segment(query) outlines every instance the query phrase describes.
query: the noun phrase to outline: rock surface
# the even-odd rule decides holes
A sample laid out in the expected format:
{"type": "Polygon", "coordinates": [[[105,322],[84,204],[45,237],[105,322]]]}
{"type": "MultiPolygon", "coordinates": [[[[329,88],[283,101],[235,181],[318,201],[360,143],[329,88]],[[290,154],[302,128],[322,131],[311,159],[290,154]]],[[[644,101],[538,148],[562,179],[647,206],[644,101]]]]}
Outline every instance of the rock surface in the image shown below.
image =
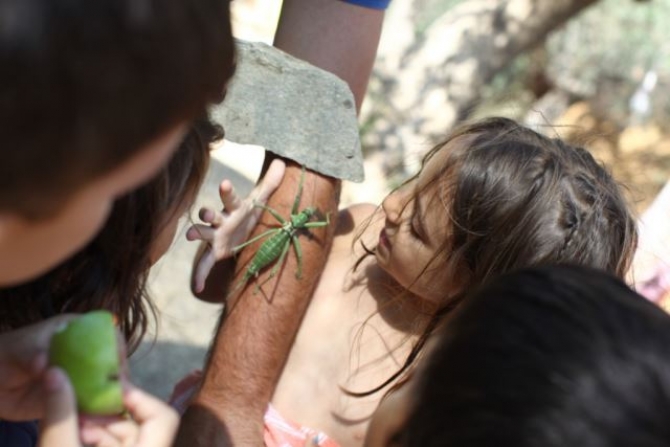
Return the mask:
{"type": "Polygon", "coordinates": [[[353,96],[346,83],[332,74],[290,56],[266,44],[238,41],[238,68],[223,103],[212,111],[214,118],[224,126],[227,138],[238,143],[259,145],[274,153],[294,160],[325,175],[357,182],[364,180],[362,155],[353,96]]]}

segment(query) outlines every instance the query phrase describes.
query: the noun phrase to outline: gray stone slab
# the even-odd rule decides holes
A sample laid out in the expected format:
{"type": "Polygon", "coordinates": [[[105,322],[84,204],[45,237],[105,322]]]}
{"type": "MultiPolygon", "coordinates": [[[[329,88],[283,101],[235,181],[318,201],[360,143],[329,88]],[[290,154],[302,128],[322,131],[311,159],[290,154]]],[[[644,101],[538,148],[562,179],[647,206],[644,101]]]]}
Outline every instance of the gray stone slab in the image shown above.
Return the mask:
{"type": "Polygon", "coordinates": [[[223,103],[212,110],[213,117],[225,127],[227,139],[240,143],[261,145],[271,152],[293,160],[323,174],[341,179],[360,182],[364,179],[363,162],[353,95],[346,83],[334,75],[288,55],[280,50],[265,44],[238,41],[238,68],[223,103]]]}

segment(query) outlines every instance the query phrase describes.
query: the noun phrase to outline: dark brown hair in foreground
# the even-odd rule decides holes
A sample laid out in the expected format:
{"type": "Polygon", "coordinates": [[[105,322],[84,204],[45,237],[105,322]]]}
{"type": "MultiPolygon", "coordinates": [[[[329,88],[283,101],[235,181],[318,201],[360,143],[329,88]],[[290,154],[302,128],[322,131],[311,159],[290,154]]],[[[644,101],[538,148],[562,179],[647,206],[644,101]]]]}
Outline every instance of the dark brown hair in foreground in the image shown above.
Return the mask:
{"type": "Polygon", "coordinates": [[[223,137],[223,129],[203,117],[196,121],[170,162],[158,176],[141,188],[117,200],[107,223],[99,235],[81,251],[52,271],[29,283],[19,286],[0,290],[0,331],[14,329],[64,312],[84,312],[96,309],[105,309],[114,313],[119,321],[119,327],[129,345],[130,353],[136,348],[146,331],[148,323],[148,313],[155,313],[146,290],[146,281],[151,262],[151,251],[166,222],[171,219],[180,207],[194,198],[206,174],[210,156],[210,144],[223,137]]]}

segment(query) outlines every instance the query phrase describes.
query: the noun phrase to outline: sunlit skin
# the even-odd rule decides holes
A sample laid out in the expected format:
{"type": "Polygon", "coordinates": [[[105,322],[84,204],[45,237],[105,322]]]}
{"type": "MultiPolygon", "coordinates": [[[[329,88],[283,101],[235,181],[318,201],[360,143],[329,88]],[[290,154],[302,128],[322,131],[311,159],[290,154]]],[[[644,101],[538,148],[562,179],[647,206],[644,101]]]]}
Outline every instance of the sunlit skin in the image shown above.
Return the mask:
{"type": "Polygon", "coordinates": [[[442,151],[430,160],[417,179],[408,182],[387,196],[382,203],[383,214],[385,218],[384,227],[380,232],[375,254],[378,265],[403,287],[422,299],[439,303],[445,295],[444,278],[448,275],[438,261],[431,262],[438,254],[444,241],[447,237],[448,221],[444,210],[447,205],[442,202],[437,188],[424,189],[428,183],[437,174],[443,157],[446,151],[442,151]]]}
{"type": "Polygon", "coordinates": [[[8,286],[29,280],[40,275],[86,244],[101,228],[110,211],[114,199],[150,179],[167,161],[182,139],[186,129],[186,124],[176,126],[153,141],[143,150],[109,173],[82,186],[54,216],[37,220],[29,220],[17,214],[6,212],[0,214],[0,286],[8,286]]]}
{"type": "Polygon", "coordinates": [[[401,430],[407,420],[413,404],[414,392],[414,383],[410,380],[398,389],[391,392],[383,399],[371,419],[364,443],[364,447],[390,447],[394,446],[394,435],[401,430]]]}
{"type": "Polygon", "coordinates": [[[413,343],[450,285],[448,275],[442,270],[431,269],[431,261],[440,251],[449,227],[445,222],[445,206],[437,188],[429,187],[414,201],[415,193],[428,184],[443,163],[443,154],[437,154],[426,166],[417,179],[404,185],[386,198],[381,207],[365,204],[353,206],[339,213],[336,235],[323,272],[274,395],[272,403],[285,418],[325,432],[343,446],[362,446],[370,419],[386,390],[361,398],[347,395],[340,387],[359,392],[375,388],[393,374],[405,360],[413,343]],[[377,248],[374,256],[369,256],[352,272],[353,266],[364,253],[360,243],[354,242],[360,228],[365,228],[360,240],[369,248],[377,248]]]}
{"type": "Polygon", "coordinates": [[[398,443],[394,438],[402,430],[410,415],[413,407],[417,402],[417,388],[427,361],[429,361],[430,353],[441,338],[432,337],[426,344],[423,357],[424,361],[420,362],[409,371],[403,383],[383,397],[378,407],[371,418],[368,430],[365,438],[364,447],[392,447],[398,443]]]}

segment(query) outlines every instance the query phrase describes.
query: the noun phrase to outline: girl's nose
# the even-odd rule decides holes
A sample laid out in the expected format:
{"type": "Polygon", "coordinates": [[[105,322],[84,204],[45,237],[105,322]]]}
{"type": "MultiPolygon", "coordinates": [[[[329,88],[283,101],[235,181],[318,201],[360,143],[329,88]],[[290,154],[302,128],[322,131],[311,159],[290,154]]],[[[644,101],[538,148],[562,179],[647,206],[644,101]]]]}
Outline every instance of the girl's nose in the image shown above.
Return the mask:
{"type": "Polygon", "coordinates": [[[402,211],[403,207],[402,200],[402,195],[399,190],[397,190],[392,192],[383,200],[382,205],[386,218],[386,220],[393,224],[399,224],[402,211]]]}

